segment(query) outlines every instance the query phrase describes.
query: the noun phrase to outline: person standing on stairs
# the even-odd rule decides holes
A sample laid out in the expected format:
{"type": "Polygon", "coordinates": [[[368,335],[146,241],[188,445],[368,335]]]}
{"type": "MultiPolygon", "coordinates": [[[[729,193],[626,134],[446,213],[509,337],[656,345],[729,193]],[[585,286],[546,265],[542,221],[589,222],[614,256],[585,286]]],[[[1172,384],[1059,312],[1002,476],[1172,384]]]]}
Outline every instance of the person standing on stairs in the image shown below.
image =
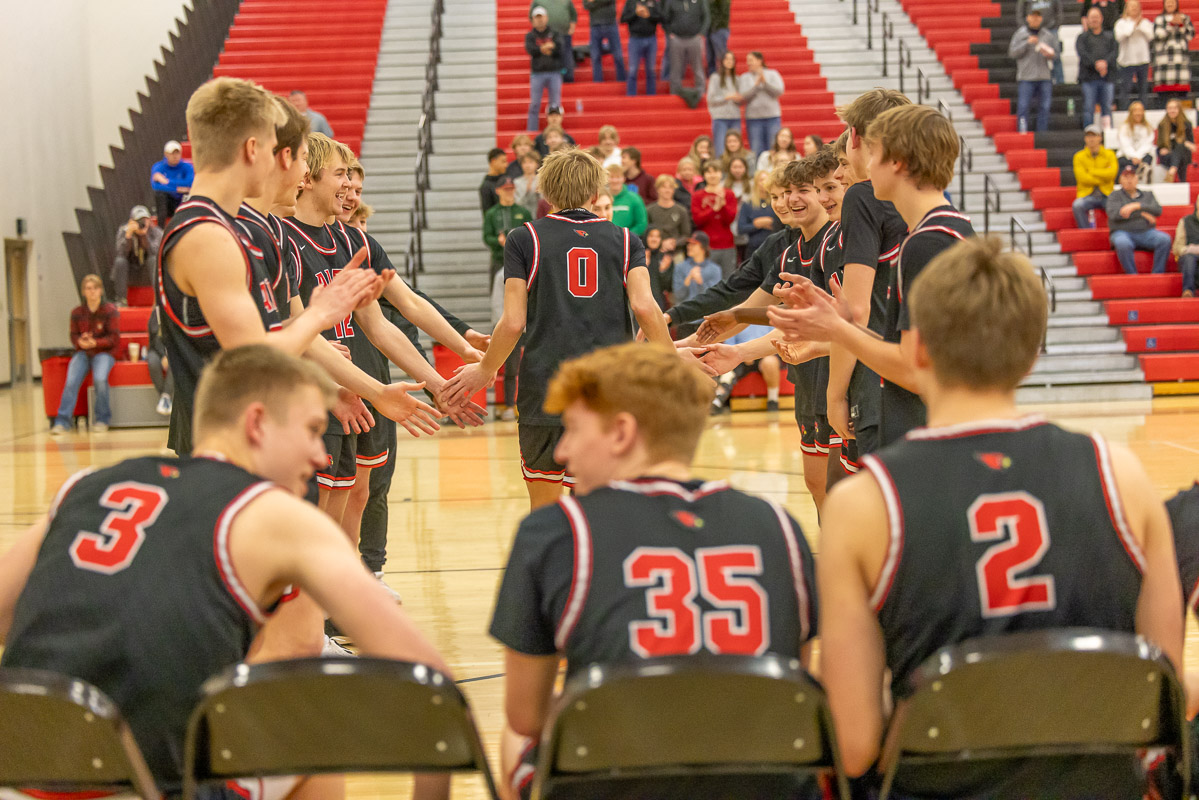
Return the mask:
{"type": "Polygon", "coordinates": [[[666,0],[663,11],[664,28],[667,34],[670,51],[670,81],[672,94],[682,97],[689,107],[696,108],[703,95],[706,74],[704,68],[704,39],[710,27],[710,9],[707,0],[666,0]],[[683,79],[687,65],[691,67],[694,83],[694,91],[683,92],[683,79]]]}
{"type": "Polygon", "coordinates": [[[1016,15],[1017,20],[1024,20],[1027,14],[1027,9],[1034,5],[1042,6],[1042,27],[1052,32],[1057,39],[1056,51],[1057,57],[1053,60],[1051,68],[1053,85],[1059,85],[1065,82],[1061,59],[1062,47],[1059,29],[1063,16],[1063,7],[1062,0],[1017,0],[1016,15]]]}
{"type": "Polygon", "coordinates": [[[1154,38],[1153,24],[1142,15],[1142,8],[1140,0],[1128,0],[1123,15],[1115,24],[1113,33],[1118,45],[1119,81],[1119,107],[1127,109],[1132,85],[1135,77],[1140,102],[1144,104],[1148,102],[1148,81],[1151,44],[1154,38]]]}
{"type": "Polygon", "coordinates": [[[594,83],[603,83],[602,59],[605,45],[612,57],[615,68],[617,81],[627,80],[624,58],[616,14],[616,0],[583,0],[583,6],[590,14],[590,55],[594,83]]]}
{"type": "Polygon", "coordinates": [[[755,154],[769,150],[776,134],[781,128],[781,106],[779,100],[785,89],[783,79],[777,70],[767,68],[763,53],[751,50],[746,57],[747,71],[738,77],[738,90],[744,106],[749,147],[755,154]]]}
{"type": "Polygon", "coordinates": [[[628,63],[627,96],[637,95],[637,76],[642,67],[645,71],[646,94],[652,96],[656,94],[657,80],[657,28],[661,20],[661,8],[658,0],[625,0],[620,20],[628,29],[628,63]]]}
{"type": "Polygon", "coordinates": [[[706,74],[710,75],[715,72],[727,48],[730,32],[730,25],[729,20],[732,0],[709,0],[710,21],[708,34],[706,38],[707,49],[706,74]]]}
{"type": "Polygon", "coordinates": [[[1190,88],[1190,57],[1189,44],[1195,33],[1194,26],[1189,16],[1181,12],[1179,0],[1163,0],[1163,12],[1154,21],[1153,78],[1156,92],[1166,98],[1186,96],[1190,88]],[[1183,92],[1172,91],[1177,87],[1183,87],[1183,92]]]}
{"type": "Polygon", "coordinates": [[[1113,71],[1118,59],[1118,46],[1111,30],[1104,27],[1104,14],[1098,7],[1094,7],[1087,13],[1084,30],[1076,41],[1076,50],[1079,57],[1079,82],[1082,88],[1083,99],[1082,120],[1084,129],[1095,121],[1094,106],[1099,105],[1102,124],[1105,129],[1111,127],[1111,112],[1114,93],[1113,71]]]}
{"type": "Polygon", "coordinates": [[[576,29],[578,14],[573,0],[533,0],[530,4],[530,20],[533,20],[535,10],[540,7],[546,12],[548,28],[560,38],[562,61],[562,74],[564,82],[573,84],[575,63],[573,53],[573,36],[576,29]]]}
{"type": "Polygon", "coordinates": [[[1057,57],[1057,39],[1055,34],[1043,26],[1044,4],[1038,3],[1029,7],[1024,23],[1013,35],[1007,53],[1016,61],[1017,97],[1017,117],[1021,132],[1029,129],[1028,116],[1034,97],[1037,98],[1037,132],[1047,132],[1052,98],[1051,64],[1057,57]]]}
{"type": "Polygon", "coordinates": [[[532,10],[533,28],[525,36],[525,48],[531,59],[530,70],[530,100],[526,128],[530,131],[538,130],[542,94],[548,94],[548,107],[561,106],[561,93],[564,76],[564,63],[569,58],[568,49],[562,36],[548,27],[548,15],[546,9],[539,5],[532,10]]]}

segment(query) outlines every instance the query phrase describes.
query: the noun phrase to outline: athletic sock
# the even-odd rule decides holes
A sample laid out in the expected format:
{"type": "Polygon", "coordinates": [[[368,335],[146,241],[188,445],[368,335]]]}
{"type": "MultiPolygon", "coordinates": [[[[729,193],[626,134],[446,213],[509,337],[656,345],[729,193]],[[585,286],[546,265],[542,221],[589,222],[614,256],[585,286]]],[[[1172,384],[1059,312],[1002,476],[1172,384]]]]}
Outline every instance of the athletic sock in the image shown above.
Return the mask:
{"type": "Polygon", "coordinates": [[[767,388],[767,396],[768,402],[778,402],[779,398],[779,387],[772,388],[767,388]]]}

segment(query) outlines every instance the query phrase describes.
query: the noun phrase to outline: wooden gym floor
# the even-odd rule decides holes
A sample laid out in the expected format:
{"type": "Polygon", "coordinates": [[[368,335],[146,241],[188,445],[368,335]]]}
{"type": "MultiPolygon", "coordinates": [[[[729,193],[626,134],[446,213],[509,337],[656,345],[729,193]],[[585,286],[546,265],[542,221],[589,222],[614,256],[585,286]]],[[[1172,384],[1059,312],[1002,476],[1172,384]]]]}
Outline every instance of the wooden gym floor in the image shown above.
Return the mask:
{"type": "MultiPolygon", "coordinates": [[[[527,498],[520,475],[515,423],[494,423],[473,431],[444,430],[434,438],[401,439],[390,501],[388,583],[402,593],[406,608],[444,654],[473,705],[489,751],[494,755],[502,718],[502,668],[500,648],[486,635],[492,605],[514,530],[527,509],[527,498]]],[[[133,429],[51,438],[42,411],[40,386],[0,389],[0,551],[6,549],[14,536],[44,511],[62,481],[78,469],[162,451],[166,429],[133,429]]],[[[738,488],[769,496],[789,507],[815,546],[817,518],[803,482],[798,433],[790,411],[735,413],[714,419],[702,441],[695,472],[705,478],[727,478],[738,488]]],[[[1099,430],[1112,441],[1130,446],[1143,462],[1164,500],[1199,477],[1199,397],[1165,397],[1141,403],[1062,405],[1031,408],[1074,430],[1099,430]]],[[[352,777],[349,796],[355,799],[408,797],[410,783],[406,777],[352,777]]],[[[455,797],[484,797],[477,779],[467,776],[455,780],[455,797]]],[[[1187,637],[1187,663],[1199,656],[1199,632],[1191,625],[1187,637]]]]}

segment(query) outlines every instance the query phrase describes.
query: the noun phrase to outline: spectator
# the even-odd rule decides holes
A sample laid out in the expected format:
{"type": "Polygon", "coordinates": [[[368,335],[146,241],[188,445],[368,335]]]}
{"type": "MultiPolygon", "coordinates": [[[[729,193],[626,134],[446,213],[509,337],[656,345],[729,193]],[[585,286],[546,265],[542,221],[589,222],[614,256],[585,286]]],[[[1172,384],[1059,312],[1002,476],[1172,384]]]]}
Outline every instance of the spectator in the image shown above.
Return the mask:
{"type": "Polygon", "coordinates": [[[1139,101],[1134,101],[1129,105],[1127,117],[1118,132],[1119,148],[1117,152],[1120,170],[1127,164],[1131,164],[1137,169],[1139,178],[1145,181],[1149,180],[1154,159],[1156,132],[1146,121],[1144,105],[1139,101]]]}
{"type": "Polygon", "coordinates": [[[621,166],[624,172],[625,181],[643,200],[646,205],[654,202],[657,198],[654,177],[641,169],[641,153],[636,147],[623,148],[621,155],[621,166]]]}
{"type": "Polygon", "coordinates": [[[1129,165],[1120,172],[1120,188],[1113,190],[1108,198],[1106,206],[1111,243],[1126,274],[1136,274],[1134,250],[1145,250],[1154,252],[1152,273],[1163,273],[1172,247],[1172,241],[1169,235],[1155,228],[1156,223],[1163,210],[1151,191],[1139,191],[1136,170],[1129,165]]]}
{"type": "Polygon", "coordinates": [[[122,308],[126,305],[127,287],[131,272],[135,271],[145,286],[149,284],[157,264],[157,256],[163,235],[162,229],[155,225],[147,208],[137,204],[131,211],[129,220],[119,229],[116,239],[116,252],[111,273],[115,296],[115,305],[122,308]]]}
{"type": "Polygon", "coordinates": [[[724,54],[727,50],[728,41],[730,36],[730,27],[729,20],[732,0],[709,0],[709,29],[706,39],[707,48],[706,67],[706,74],[710,75],[714,73],[724,54]]]}
{"type": "Polygon", "coordinates": [[[534,139],[527,134],[519,134],[512,139],[511,146],[514,156],[513,160],[506,166],[506,174],[514,180],[522,175],[524,171],[520,162],[522,157],[526,154],[534,151],[534,139]]]}
{"type": "Polygon", "coordinates": [[[1084,132],[1085,147],[1073,156],[1073,166],[1077,189],[1072,208],[1077,229],[1094,228],[1093,210],[1106,207],[1108,196],[1113,190],[1118,168],[1116,154],[1104,147],[1102,129],[1097,125],[1091,124],[1084,132]]]}
{"type": "Polygon", "coordinates": [[[551,105],[546,111],[546,126],[534,141],[534,147],[543,159],[552,149],[546,141],[546,133],[551,128],[557,128],[563,142],[571,146],[576,146],[577,144],[574,138],[563,129],[563,111],[561,105],[551,105]]]}
{"type": "Polygon", "coordinates": [[[768,172],[780,163],[786,163],[793,160],[797,160],[800,156],[796,148],[791,129],[783,126],[775,135],[769,151],[764,151],[759,155],[755,171],[759,172],[764,170],[768,172]]]}
{"type": "MultiPolygon", "coordinates": [[[[573,0],[533,0],[530,5],[530,20],[532,20],[536,9],[540,7],[546,12],[548,28],[560,38],[562,79],[567,83],[573,83],[575,64],[573,50],[573,37],[576,28],[578,15],[573,0]]],[[[536,126],[531,126],[529,130],[534,130],[536,126]]]]}
{"type": "Polygon", "coordinates": [[[295,89],[289,95],[289,101],[297,111],[308,120],[311,132],[324,134],[330,138],[335,138],[334,133],[325,115],[309,107],[307,95],[303,90],[295,89]]]}
{"type": "Polygon", "coordinates": [[[637,80],[639,71],[644,67],[646,94],[651,96],[656,94],[657,82],[657,28],[661,21],[661,11],[659,0],[626,0],[620,20],[628,27],[628,65],[627,96],[637,95],[637,80]]]}
{"type": "Polygon", "coordinates": [[[747,165],[756,163],[756,158],[753,152],[745,147],[744,139],[739,130],[730,130],[725,133],[723,152],[720,158],[723,170],[727,173],[729,169],[729,164],[734,157],[739,157],[746,161],[747,165]]]}
{"type": "Polygon", "coordinates": [[[821,137],[814,134],[810,134],[804,138],[803,145],[803,156],[811,155],[822,148],[824,143],[821,137]]]}
{"type": "Polygon", "coordinates": [[[1082,7],[1082,25],[1087,28],[1087,17],[1092,8],[1100,11],[1102,18],[1102,29],[1109,32],[1113,31],[1116,23],[1123,14],[1125,5],[1124,0],[1084,0],[1082,7]]]}
{"type": "Polygon", "coordinates": [[[1009,45],[1009,56],[1016,61],[1016,74],[1018,86],[1017,115],[1020,130],[1028,131],[1028,115],[1034,96],[1038,98],[1036,131],[1047,131],[1052,97],[1050,62],[1056,57],[1056,36],[1043,28],[1042,6],[1037,4],[1030,7],[1024,23],[1014,34],[1009,45]]]}
{"type": "Polygon", "coordinates": [[[164,228],[168,219],[172,216],[184,197],[189,193],[195,174],[193,164],[182,159],[182,147],[178,141],[170,140],[164,145],[164,158],[151,167],[151,185],[155,195],[159,226],[164,228]]]}
{"type": "Polygon", "coordinates": [[[1104,129],[1111,127],[1111,108],[1114,94],[1113,69],[1118,59],[1118,47],[1111,29],[1105,29],[1103,12],[1096,6],[1087,11],[1085,28],[1076,41],[1076,48],[1079,58],[1079,82],[1082,87],[1083,101],[1082,118],[1084,128],[1093,123],[1095,105],[1099,105],[1104,129]]]}
{"type": "Polygon", "coordinates": [[[768,149],[781,125],[781,106],[779,100],[784,91],[784,83],[779,71],[766,67],[763,53],[756,51],[747,54],[747,71],[738,77],[738,85],[744,109],[750,149],[755,152],[761,152],[768,149]]]}
{"type": "Polygon", "coordinates": [[[690,209],[690,200],[699,185],[703,183],[703,179],[699,174],[699,162],[688,155],[680,160],[676,168],[675,178],[680,188],[676,192],[676,200],[683,202],[679,197],[679,191],[687,194],[686,206],[690,209]]]}
{"type": "Polygon", "coordinates": [[[614,217],[613,200],[611,193],[606,186],[599,188],[596,201],[592,207],[593,213],[600,217],[612,222],[614,217]]]}
{"type": "Polygon", "coordinates": [[[753,254],[772,233],[781,229],[781,223],[771,206],[769,191],[766,187],[771,176],[768,170],[760,170],[755,176],[751,195],[741,202],[736,223],[738,231],[744,233],[747,237],[744,259],[749,259],[753,254]]]}
{"type": "MultiPolygon", "coordinates": [[[[741,96],[737,90],[736,57],[732,51],[726,51],[722,57],[717,70],[708,77],[706,95],[707,105],[711,121],[712,137],[709,143],[715,142],[718,157],[723,153],[724,139],[727,132],[731,130],[741,130],[741,96]]],[[[692,156],[699,155],[693,151],[692,156]]]]}
{"type": "Polygon", "coordinates": [[[488,172],[484,177],[479,189],[479,193],[482,213],[486,213],[488,209],[497,203],[499,199],[496,193],[495,188],[502,179],[506,177],[506,171],[508,163],[506,152],[500,147],[490,149],[488,156],[488,172]]]}
{"type": "Polygon", "coordinates": [[[1197,197],[1194,211],[1180,220],[1177,225],[1173,244],[1173,251],[1183,278],[1182,298],[1195,297],[1195,286],[1196,268],[1199,263],[1199,197],[1197,197]]]}
{"type": "MultiPolygon", "coordinates": [[[[504,285],[504,249],[507,233],[533,219],[531,211],[515,203],[516,187],[513,180],[505,174],[495,188],[498,194],[498,202],[485,212],[483,224],[483,239],[491,252],[490,267],[491,305],[493,324],[498,322],[503,309],[504,285]]],[[[515,419],[516,376],[520,362],[520,348],[519,343],[504,364],[504,379],[496,400],[501,409],[497,409],[499,418],[507,421],[515,419]]]]}
{"type": "Polygon", "coordinates": [[[1193,126],[1182,111],[1180,100],[1173,98],[1167,102],[1166,112],[1157,129],[1157,145],[1160,164],[1167,168],[1167,182],[1186,181],[1188,166],[1191,163],[1196,146],[1193,140],[1193,126]]]}
{"type": "Polygon", "coordinates": [[[646,233],[645,242],[646,264],[650,275],[651,289],[660,309],[665,312],[670,306],[669,294],[672,288],[674,262],[671,254],[662,250],[663,237],[660,229],[651,226],[646,233]]]}
{"type": "Polygon", "coordinates": [[[1189,43],[1196,33],[1191,18],[1180,11],[1179,0],[1163,0],[1163,12],[1155,19],[1154,30],[1153,74],[1156,91],[1166,87],[1184,87],[1181,91],[1160,91],[1163,95],[1184,97],[1189,93],[1191,79],[1189,43]]]}
{"type": "Polygon", "coordinates": [[[613,214],[612,221],[619,227],[625,228],[640,237],[644,235],[648,225],[645,204],[635,191],[626,186],[624,170],[618,165],[607,167],[608,179],[608,188],[611,195],[613,214]]]}
{"type": "Polygon", "coordinates": [[[589,12],[590,38],[590,54],[593,76],[593,83],[603,83],[602,59],[605,47],[611,54],[615,68],[617,81],[627,81],[623,51],[616,15],[616,0],[583,0],[583,7],[589,12]]]}
{"type": "MultiPolygon", "coordinates": [[[[717,379],[717,388],[711,406],[711,413],[716,414],[731,411],[730,398],[736,386],[742,379],[756,371],[761,374],[767,391],[767,401],[766,410],[770,412],[778,411],[778,401],[782,366],[780,358],[773,353],[758,359],[741,363],[717,379]]],[[[750,325],[726,339],[723,343],[733,346],[753,341],[769,334],[773,328],[767,325],[750,325]]]]}
{"type": "MultiPolygon", "coordinates": [[[[722,268],[711,259],[711,249],[708,235],[702,232],[695,232],[687,241],[687,258],[674,269],[672,281],[672,298],[675,304],[681,303],[699,294],[706,289],[716,284],[721,280],[722,268]]],[[[680,338],[689,335],[698,329],[699,323],[690,323],[679,326],[678,331],[680,338]]]]}
{"type": "Polygon", "coordinates": [[[155,410],[161,416],[170,417],[174,387],[165,345],[162,338],[159,315],[161,312],[159,307],[155,306],[148,319],[148,345],[146,355],[147,366],[154,386],[160,395],[155,410]]]}
{"type": "Polygon", "coordinates": [[[537,209],[539,194],[537,173],[540,165],[540,159],[535,150],[522,155],[519,161],[523,174],[514,179],[516,190],[516,204],[527,209],[537,209]]]}
{"type": "Polygon", "coordinates": [[[738,156],[731,157],[728,163],[728,171],[725,181],[725,186],[733,191],[734,196],[739,203],[749,198],[753,190],[753,183],[749,166],[744,156],[738,156]]]}
{"type": "Polygon", "coordinates": [[[659,230],[662,236],[661,251],[669,255],[681,254],[682,250],[679,244],[688,237],[691,231],[691,220],[689,210],[689,204],[685,206],[676,201],[674,193],[678,185],[677,181],[669,175],[660,175],[655,182],[657,193],[657,201],[647,207],[648,223],[659,230]]]}
{"type": "Polygon", "coordinates": [[[548,126],[538,138],[541,138],[546,150],[546,154],[553,152],[564,147],[574,146],[574,142],[568,141],[568,136],[562,128],[555,126],[548,126]]]}
{"type": "Polygon", "coordinates": [[[119,312],[115,305],[103,301],[103,285],[99,275],[89,274],[84,277],[81,284],[84,303],[73,309],[70,316],[70,338],[75,351],[70,361],[57,415],[50,431],[51,435],[58,436],[68,432],[72,426],[79,391],[89,372],[92,374],[96,401],[93,430],[99,432],[107,431],[111,416],[109,397],[108,376],[115,362],[115,353],[119,344],[119,312]]]}
{"type": "MultiPolygon", "coordinates": [[[[693,230],[705,233],[704,245],[708,250],[707,257],[719,264],[723,278],[729,276],[737,266],[735,245],[730,226],[737,214],[737,204],[733,193],[723,185],[724,172],[720,161],[713,159],[704,164],[704,184],[695,191],[692,198],[692,214],[693,230]]],[[[676,303],[680,301],[676,293],[676,303]]]]}
{"type": "Polygon", "coordinates": [[[1064,16],[1062,0],[1017,0],[1016,13],[1017,20],[1024,20],[1026,16],[1026,10],[1031,5],[1040,5],[1042,9],[1042,27],[1053,33],[1057,41],[1055,49],[1057,54],[1053,60],[1051,68],[1051,77],[1053,85],[1058,85],[1064,83],[1064,77],[1061,58],[1062,48],[1061,38],[1059,34],[1059,27],[1064,16]]]}
{"type": "Polygon", "coordinates": [[[598,159],[605,168],[614,165],[619,167],[621,163],[620,134],[614,125],[604,125],[599,130],[597,134],[598,159]]]}
{"type": "Polygon", "coordinates": [[[702,95],[706,73],[704,67],[704,38],[709,29],[710,9],[707,0],[665,0],[663,11],[663,23],[670,49],[670,78],[671,92],[683,98],[689,107],[696,108],[702,95]],[[687,66],[691,67],[695,89],[684,94],[683,80],[687,66]]]}
{"type": "Polygon", "coordinates": [[[537,130],[542,96],[548,93],[548,107],[561,106],[561,92],[563,80],[563,67],[568,48],[562,36],[548,26],[548,15],[545,8],[539,5],[532,9],[533,28],[525,36],[525,48],[530,57],[530,102],[527,118],[527,130],[537,130]]]}
{"type": "Polygon", "coordinates": [[[353,212],[348,224],[364,232],[368,232],[368,220],[374,213],[373,207],[364,202],[360,202],[358,206],[353,212]]]}
{"type": "Polygon", "coordinates": [[[1154,36],[1154,28],[1152,23],[1142,15],[1142,8],[1140,0],[1127,0],[1123,15],[1115,24],[1113,33],[1118,45],[1119,85],[1119,106],[1127,109],[1132,85],[1134,78],[1137,86],[1140,102],[1144,105],[1148,100],[1148,81],[1150,53],[1150,46],[1154,36]]]}
{"type": "MultiPolygon", "coordinates": [[[[688,155],[694,162],[697,167],[704,163],[715,155],[713,151],[713,139],[706,135],[703,134],[696,136],[690,149],[688,155]]],[[[723,143],[723,136],[720,141],[723,143]]]]}

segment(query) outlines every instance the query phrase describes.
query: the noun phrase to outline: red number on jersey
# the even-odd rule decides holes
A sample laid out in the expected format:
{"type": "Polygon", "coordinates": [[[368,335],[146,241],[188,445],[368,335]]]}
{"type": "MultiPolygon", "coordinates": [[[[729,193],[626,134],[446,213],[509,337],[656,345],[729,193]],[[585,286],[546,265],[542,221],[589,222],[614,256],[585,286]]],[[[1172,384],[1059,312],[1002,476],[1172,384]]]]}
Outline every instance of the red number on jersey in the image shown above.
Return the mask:
{"type": "Polygon", "coordinates": [[[260,291],[265,310],[269,312],[277,312],[277,306],[273,291],[268,281],[262,280],[259,284],[260,291]]]}
{"type": "MultiPolygon", "coordinates": [[[[352,313],[341,322],[335,324],[333,328],[335,336],[339,341],[348,338],[353,338],[355,334],[352,324],[352,313]]],[[[316,272],[316,278],[319,286],[325,286],[343,270],[336,269],[331,271],[316,272]]]]}
{"type": "Polygon", "coordinates": [[[969,508],[968,516],[972,540],[978,542],[998,541],[987,549],[976,565],[982,613],[984,617],[999,617],[1032,611],[1053,610],[1056,606],[1055,585],[1053,576],[1016,577],[1038,566],[1049,548],[1049,535],[1043,504],[1025,491],[981,495],[969,508]]]}
{"type": "Polygon", "coordinates": [[[702,548],[696,551],[696,561],[678,548],[639,547],[623,562],[626,587],[646,589],[646,601],[651,620],[631,622],[629,626],[631,649],[644,658],[695,653],[704,647],[715,654],[761,654],[769,645],[767,596],[760,584],[746,575],[760,575],[762,571],[761,553],[758,547],[702,548]],[[698,591],[717,609],[704,614],[694,601],[698,591]]]}
{"type": "Polygon", "coordinates": [[[591,298],[598,292],[598,254],[594,249],[577,247],[569,250],[567,255],[568,279],[569,292],[574,296],[582,298],[591,298]]]}
{"type": "Polygon", "coordinates": [[[69,548],[70,557],[78,568],[110,575],[125,569],[132,562],[145,538],[145,528],[154,523],[167,501],[167,495],[162,488],[135,482],[122,482],[110,486],[100,499],[100,505],[111,510],[100,526],[99,533],[80,531],[69,548]]]}

